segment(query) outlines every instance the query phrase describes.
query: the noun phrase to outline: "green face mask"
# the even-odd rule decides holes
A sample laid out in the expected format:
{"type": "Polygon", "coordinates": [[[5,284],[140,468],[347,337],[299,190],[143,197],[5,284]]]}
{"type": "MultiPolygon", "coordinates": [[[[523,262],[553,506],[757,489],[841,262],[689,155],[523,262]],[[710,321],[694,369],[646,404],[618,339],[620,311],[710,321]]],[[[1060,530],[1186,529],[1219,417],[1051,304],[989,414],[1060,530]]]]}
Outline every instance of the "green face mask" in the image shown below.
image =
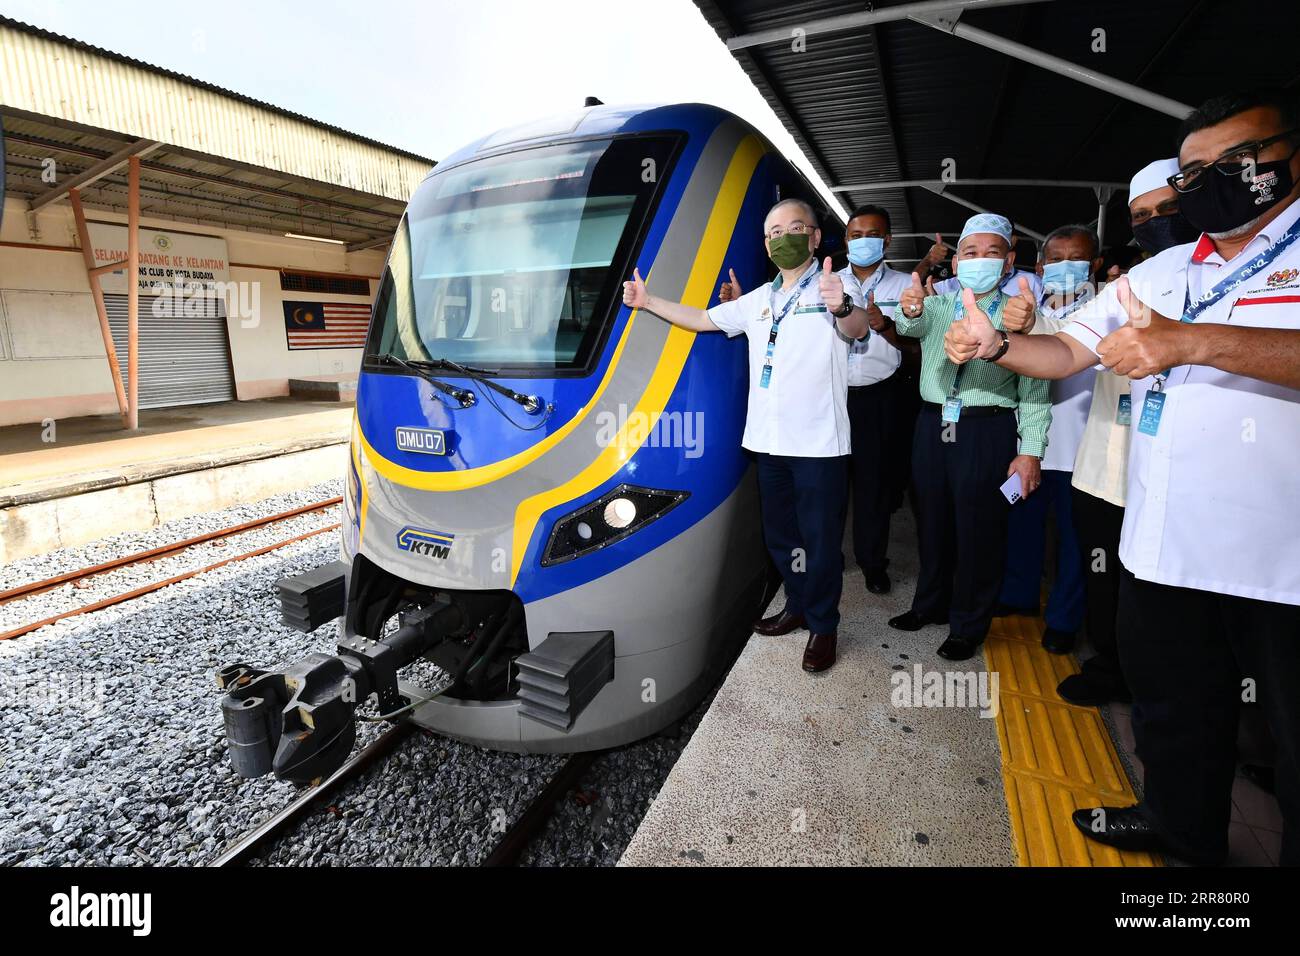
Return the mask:
{"type": "Polygon", "coordinates": [[[769,256],[778,269],[788,270],[793,269],[808,261],[811,256],[808,234],[798,234],[786,233],[775,239],[769,241],[769,256]]]}

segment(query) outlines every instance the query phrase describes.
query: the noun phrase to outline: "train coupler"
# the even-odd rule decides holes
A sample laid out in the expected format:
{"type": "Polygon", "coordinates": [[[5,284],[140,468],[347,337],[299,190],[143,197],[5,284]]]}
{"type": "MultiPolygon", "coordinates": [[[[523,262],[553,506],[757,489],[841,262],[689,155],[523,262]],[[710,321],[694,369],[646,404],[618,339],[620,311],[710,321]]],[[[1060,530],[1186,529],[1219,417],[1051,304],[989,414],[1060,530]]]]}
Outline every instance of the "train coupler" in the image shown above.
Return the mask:
{"type": "Polygon", "coordinates": [[[240,662],[223,668],[217,672],[217,685],[227,692],[221,704],[232,766],[243,777],[250,778],[272,773],[278,778],[301,784],[313,783],[330,775],[344,763],[356,739],[356,709],[373,694],[383,716],[399,710],[407,703],[398,690],[397,671],[418,658],[459,622],[460,612],[450,604],[438,601],[403,614],[398,629],[376,640],[358,636],[339,642],[336,655],[313,653],[280,671],[265,671],[240,662]]]}

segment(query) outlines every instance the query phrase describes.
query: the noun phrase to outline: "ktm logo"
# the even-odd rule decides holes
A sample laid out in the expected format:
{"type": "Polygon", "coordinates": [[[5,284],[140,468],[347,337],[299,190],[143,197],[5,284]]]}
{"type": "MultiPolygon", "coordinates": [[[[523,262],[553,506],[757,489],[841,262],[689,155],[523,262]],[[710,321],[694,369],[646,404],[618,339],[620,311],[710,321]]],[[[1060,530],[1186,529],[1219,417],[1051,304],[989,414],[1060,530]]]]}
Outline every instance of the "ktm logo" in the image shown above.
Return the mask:
{"type": "Polygon", "coordinates": [[[454,540],[453,534],[405,526],[396,535],[397,544],[400,550],[437,560],[444,560],[449,556],[454,540]]]}

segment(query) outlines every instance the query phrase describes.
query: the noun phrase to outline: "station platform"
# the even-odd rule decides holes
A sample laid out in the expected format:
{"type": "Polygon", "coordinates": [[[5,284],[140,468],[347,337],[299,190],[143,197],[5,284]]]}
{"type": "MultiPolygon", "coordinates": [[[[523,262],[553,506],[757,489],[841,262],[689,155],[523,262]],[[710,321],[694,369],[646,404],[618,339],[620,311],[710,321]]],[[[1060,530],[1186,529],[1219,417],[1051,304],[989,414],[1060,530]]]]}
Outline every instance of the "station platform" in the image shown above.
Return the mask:
{"type": "Polygon", "coordinates": [[[140,411],[138,431],[127,432],[116,415],[59,420],[48,426],[33,424],[0,427],[0,561],[75,545],[126,530],[140,530],[176,518],[257,500],[343,475],[346,461],[346,444],[354,409],[336,401],[279,398],[140,411]]]}
{"type": "MultiPolygon", "coordinates": [[[[996,618],[982,656],[957,664],[935,654],[948,629],[933,625],[913,634],[890,630],[885,621],[909,607],[918,570],[913,518],[905,508],[895,515],[891,545],[893,590],[883,597],[867,593],[859,570],[846,571],[837,665],[813,676],[800,669],[806,630],[783,637],[752,635],[620,860],[624,866],[723,865],[1156,866],[1163,860],[1147,853],[1121,853],[1083,838],[1069,819],[1074,808],[1135,803],[1133,780],[1141,780],[1126,707],[1085,708],[1069,705],[1054,694],[1060,679],[1079,668],[1074,656],[1052,656],[1041,647],[1042,619],[996,618]]],[[[1275,866],[1280,848],[1281,820],[1273,800],[1243,780],[1234,800],[1231,863],[1275,866]]],[[[784,605],[779,593],[769,613],[784,605]]]]}

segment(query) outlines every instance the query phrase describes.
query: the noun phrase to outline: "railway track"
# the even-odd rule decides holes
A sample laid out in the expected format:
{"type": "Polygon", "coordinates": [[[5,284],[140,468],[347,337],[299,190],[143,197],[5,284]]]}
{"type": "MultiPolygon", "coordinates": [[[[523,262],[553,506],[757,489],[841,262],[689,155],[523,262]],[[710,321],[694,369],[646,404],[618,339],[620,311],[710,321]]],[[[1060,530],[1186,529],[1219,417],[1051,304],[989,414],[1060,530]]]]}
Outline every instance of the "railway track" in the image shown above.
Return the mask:
{"type": "MultiPolygon", "coordinates": [[[[341,496],[214,531],[157,548],[125,556],[106,562],[26,584],[0,592],[0,607],[56,589],[66,584],[79,582],[131,566],[150,563],[179,554],[196,546],[232,537],[253,530],[330,508],[341,503],[341,496]]],[[[17,638],[55,622],[122,603],[223,566],[273,551],[317,535],[339,529],[338,522],[168,577],[100,600],[0,632],[0,641],[17,638]]]]}
{"type": "MultiPolygon", "coordinates": [[[[417,728],[407,720],[394,725],[352,757],[333,775],[307,790],[281,810],[228,845],[208,866],[217,868],[243,865],[269,851],[278,840],[288,835],[308,816],[349,783],[358,779],[374,766],[395,751],[417,728]]],[[[542,831],[553,814],[557,803],[591,765],[599,753],[590,752],[571,755],[500,839],[493,850],[481,863],[482,867],[512,867],[533,838],[542,831]]]]}

